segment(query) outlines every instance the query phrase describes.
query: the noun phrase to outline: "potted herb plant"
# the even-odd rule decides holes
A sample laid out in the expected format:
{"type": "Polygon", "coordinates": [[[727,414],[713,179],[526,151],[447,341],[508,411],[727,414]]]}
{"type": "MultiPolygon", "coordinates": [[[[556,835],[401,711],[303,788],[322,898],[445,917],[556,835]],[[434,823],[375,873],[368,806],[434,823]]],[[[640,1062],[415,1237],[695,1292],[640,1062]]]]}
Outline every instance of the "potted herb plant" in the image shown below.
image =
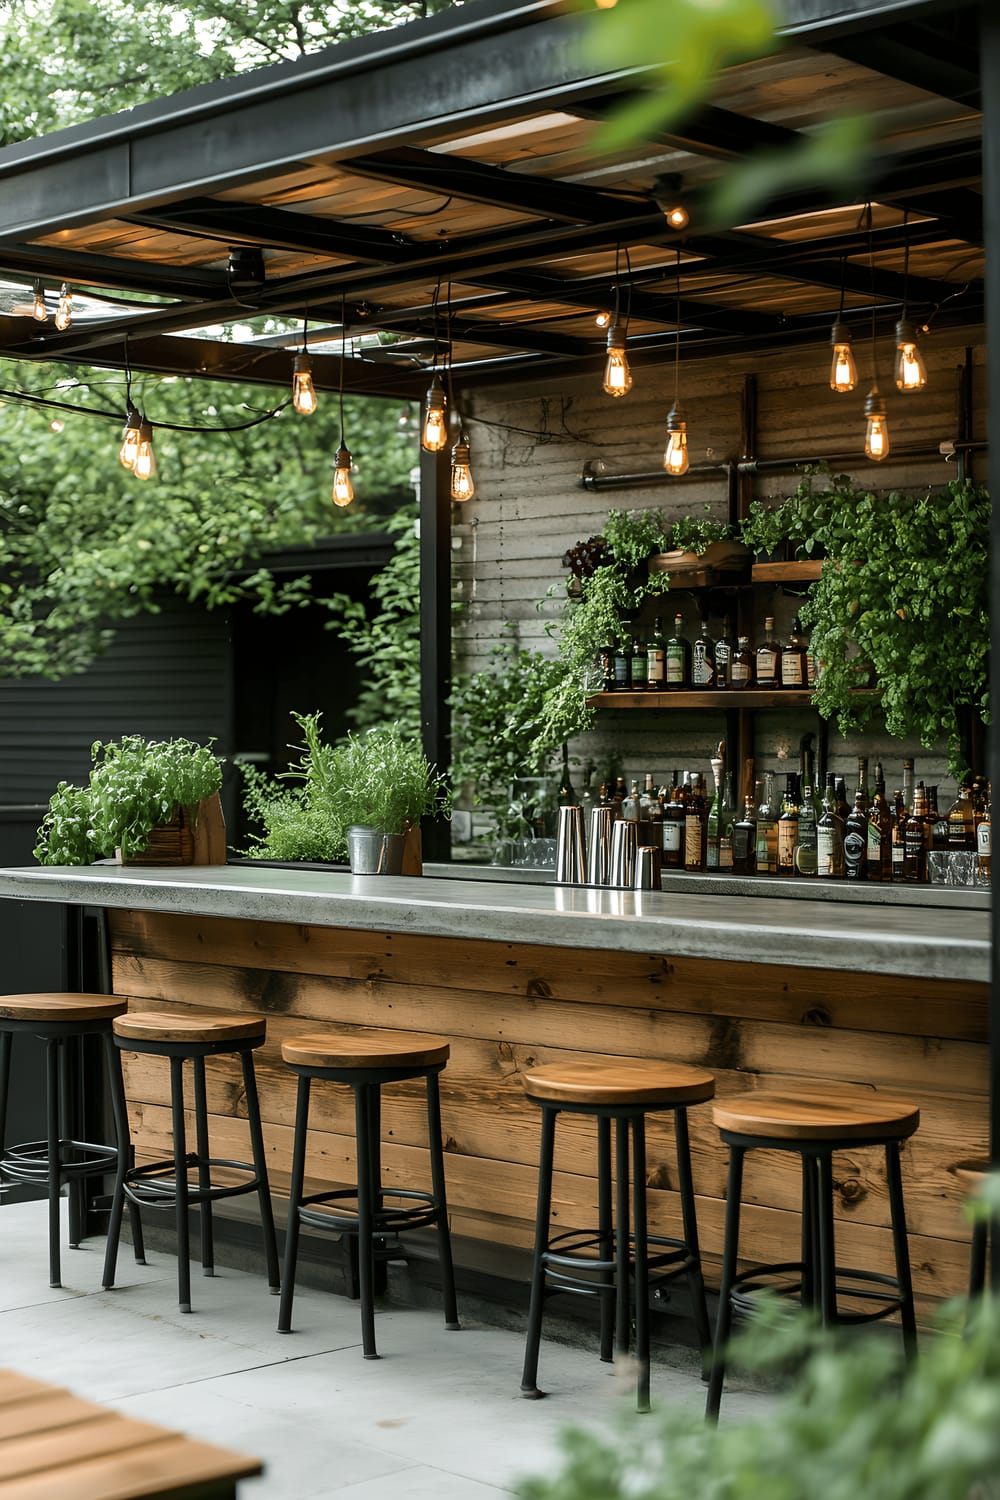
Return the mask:
{"type": "Polygon", "coordinates": [[[91,751],[93,767],[86,787],[60,781],[40,828],[34,853],[40,864],[79,865],[114,856],[127,863],[165,864],[226,863],[225,828],[219,794],[222,778],[221,763],[210,747],[186,739],[150,740],[135,734],[108,743],[94,742],[91,751]]]}
{"type": "Polygon", "coordinates": [[[247,787],[245,807],[264,827],[247,852],[253,858],[336,862],[348,854],[353,873],[420,873],[419,824],[423,816],[448,815],[451,799],[443,777],[429,764],[419,744],[405,736],[397,725],[377,727],[330,745],[322,739],[319,713],[293,715],[305,738],[299,759],[285,775],[299,785],[275,787],[255,768],[243,767],[247,787]]]}

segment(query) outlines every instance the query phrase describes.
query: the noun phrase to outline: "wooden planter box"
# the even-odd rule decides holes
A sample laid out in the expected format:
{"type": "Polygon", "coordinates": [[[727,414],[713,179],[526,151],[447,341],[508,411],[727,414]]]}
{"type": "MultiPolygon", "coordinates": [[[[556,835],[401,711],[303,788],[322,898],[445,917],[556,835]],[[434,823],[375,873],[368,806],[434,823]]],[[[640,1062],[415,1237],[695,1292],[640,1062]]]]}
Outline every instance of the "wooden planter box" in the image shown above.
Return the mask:
{"type": "Polygon", "coordinates": [[[702,554],[684,551],[672,551],[652,555],[648,561],[648,569],[651,574],[666,572],[672,576],[705,572],[720,573],[748,574],[752,558],[749,548],[734,539],[711,543],[702,554]]]}
{"type": "Polygon", "coordinates": [[[125,855],[118,851],[119,863],[143,866],[220,865],[226,864],[226,827],[219,792],[193,806],[178,806],[170,823],[156,827],[151,831],[146,848],[138,853],[125,855]]]}

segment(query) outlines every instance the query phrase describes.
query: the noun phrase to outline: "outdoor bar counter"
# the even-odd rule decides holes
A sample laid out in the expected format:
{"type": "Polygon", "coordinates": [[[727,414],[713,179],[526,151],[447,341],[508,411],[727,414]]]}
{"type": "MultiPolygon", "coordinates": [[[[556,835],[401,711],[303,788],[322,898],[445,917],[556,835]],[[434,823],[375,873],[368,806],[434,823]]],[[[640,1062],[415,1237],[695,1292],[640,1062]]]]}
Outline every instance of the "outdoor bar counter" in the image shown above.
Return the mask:
{"type": "MultiPolygon", "coordinates": [[[[530,1245],[540,1121],[519,1086],[521,1068],[580,1052],[669,1058],[711,1068],[721,1095],[785,1084],[855,1085],[919,1102],[922,1124],[902,1154],[915,1286],[923,1311],[965,1287],[969,1237],[954,1163],[987,1154],[989,911],[949,904],[952,892],[920,893],[918,906],[672,891],[634,892],[485,879],[354,877],[346,873],[244,865],[166,868],[104,866],[0,870],[0,896],[105,909],[115,990],[144,1006],[186,1006],[266,1013],[269,1043],[258,1061],[263,1117],[278,1196],[290,1164],[295,1081],[280,1062],[281,1040],[328,1023],[442,1033],[453,1044],[441,1091],[453,1233],[498,1248],[530,1245]]],[[[884,1170],[877,1152],[858,1150],[835,1163],[838,1258],[842,1264],[891,1269],[884,1170]]],[[[747,1166],[744,1249],[753,1260],[793,1259],[798,1241],[798,1176],[790,1160],[761,1154],[747,1166]]],[[[690,1111],[695,1181],[708,1280],[714,1282],[721,1244],[726,1161],[707,1104],[690,1111]]],[[[557,1148],[554,1214],[567,1227],[595,1222],[592,1125],[567,1115],[557,1148]]],[[[391,1091],[382,1114],[386,1181],[421,1185],[428,1175],[418,1086],[391,1091]]],[[[353,1176],[353,1105],[343,1091],[320,1091],[316,1098],[308,1173],[317,1182],[347,1181],[353,1176]]],[[[170,1117],[164,1070],[126,1058],[127,1091],[139,1157],[169,1152],[170,1117]]],[[[650,1120],[650,1229],[670,1234],[678,1203],[671,1131],[650,1120]]],[[[239,1082],[221,1059],[210,1071],[210,1109],[221,1118],[217,1154],[245,1155],[239,1082]]]]}

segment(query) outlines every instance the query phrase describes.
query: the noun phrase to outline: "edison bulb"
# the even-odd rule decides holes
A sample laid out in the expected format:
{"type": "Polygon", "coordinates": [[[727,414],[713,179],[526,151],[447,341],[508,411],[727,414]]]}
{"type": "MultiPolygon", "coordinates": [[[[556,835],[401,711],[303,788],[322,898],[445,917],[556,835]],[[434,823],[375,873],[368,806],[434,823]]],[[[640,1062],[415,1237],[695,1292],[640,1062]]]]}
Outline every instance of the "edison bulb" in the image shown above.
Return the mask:
{"type": "Polygon", "coordinates": [[[123,467],[129,470],[134,470],[138,451],[139,438],[141,419],[138,413],[134,408],[130,408],[127,417],[121,445],[119,451],[119,460],[123,467]]]}
{"type": "Polygon", "coordinates": [[[606,328],[609,324],[611,320],[610,314],[606,311],[599,311],[595,317],[595,322],[598,327],[602,328],[606,328]]]}
{"type": "Polygon", "coordinates": [[[668,225],[673,229],[678,231],[687,227],[690,221],[689,211],[682,204],[676,204],[665,210],[665,215],[668,225]]]}
{"type": "Polygon", "coordinates": [[[866,425],[865,446],[865,454],[871,461],[883,461],[890,451],[890,445],[885,402],[881,397],[876,384],[871,390],[865,404],[866,425]]]}
{"type": "Polygon", "coordinates": [[[300,414],[309,415],[316,411],[318,403],[312,376],[312,361],[305,353],[296,356],[293,367],[292,400],[294,409],[300,414]]]}
{"type": "Polygon", "coordinates": [[[61,287],[59,300],[54,320],[56,328],[61,331],[68,329],[72,320],[72,294],[68,285],[64,282],[61,287]]]}
{"type": "Polygon", "coordinates": [[[155,471],[155,461],[152,443],[152,425],[144,419],[138,431],[138,443],[133,472],[138,479],[147,480],[152,477],[155,471]]]}
{"type": "Polygon", "coordinates": [[[903,392],[910,392],[924,389],[927,383],[927,373],[912,324],[902,319],[896,326],[897,350],[895,364],[895,382],[898,389],[903,392]]]}
{"type": "Polygon", "coordinates": [[[451,500],[461,503],[472,499],[476,492],[470,465],[470,446],[464,434],[462,434],[452,451],[450,490],[451,500]]]}
{"type": "Polygon", "coordinates": [[[44,287],[40,281],[35,281],[33,288],[32,317],[38,321],[46,321],[48,316],[45,299],[44,287]]]}
{"type": "Polygon", "coordinates": [[[613,397],[623,397],[632,389],[632,378],[626,352],[626,342],[617,322],[613,322],[609,328],[607,338],[607,355],[603,383],[605,393],[613,397]]]}
{"type": "Polygon", "coordinates": [[[426,452],[437,452],[444,448],[447,441],[447,428],[446,413],[447,399],[440,380],[435,376],[426,394],[425,401],[425,411],[421,436],[421,446],[426,452]]]}
{"type": "Polygon", "coordinates": [[[838,320],[833,326],[831,337],[833,348],[830,376],[830,389],[839,393],[847,393],[855,388],[857,381],[857,370],[851,346],[851,336],[849,330],[838,320]]]}
{"type": "Polygon", "coordinates": [[[332,498],[335,505],[341,508],[345,508],[354,500],[354,492],[351,480],[352,456],[349,450],[342,443],[336,455],[332,492],[332,498]]]}
{"type": "Polygon", "coordinates": [[[667,439],[663,461],[664,469],[673,476],[680,476],[687,472],[689,465],[688,440],[686,422],[683,418],[679,406],[675,403],[668,415],[667,424],[667,439]]]}

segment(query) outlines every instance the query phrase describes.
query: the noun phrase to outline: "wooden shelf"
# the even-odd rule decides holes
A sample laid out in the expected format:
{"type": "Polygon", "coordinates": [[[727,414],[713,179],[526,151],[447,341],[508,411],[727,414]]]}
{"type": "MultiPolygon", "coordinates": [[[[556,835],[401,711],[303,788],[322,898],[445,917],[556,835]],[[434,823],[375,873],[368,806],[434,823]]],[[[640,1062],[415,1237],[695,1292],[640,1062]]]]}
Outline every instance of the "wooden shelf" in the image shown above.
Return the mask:
{"type": "Polygon", "coordinates": [[[751,582],[763,584],[779,584],[787,582],[806,582],[819,578],[823,567],[823,559],[753,564],[751,570],[751,582]]]}
{"type": "MultiPolygon", "coordinates": [[[[675,692],[626,691],[594,694],[586,699],[588,706],[599,708],[634,709],[740,709],[795,707],[812,706],[812,691],[808,689],[773,689],[749,688],[735,689],[687,690],[675,692]]],[[[872,698],[881,695],[878,689],[856,689],[856,696],[872,698]]]]}

